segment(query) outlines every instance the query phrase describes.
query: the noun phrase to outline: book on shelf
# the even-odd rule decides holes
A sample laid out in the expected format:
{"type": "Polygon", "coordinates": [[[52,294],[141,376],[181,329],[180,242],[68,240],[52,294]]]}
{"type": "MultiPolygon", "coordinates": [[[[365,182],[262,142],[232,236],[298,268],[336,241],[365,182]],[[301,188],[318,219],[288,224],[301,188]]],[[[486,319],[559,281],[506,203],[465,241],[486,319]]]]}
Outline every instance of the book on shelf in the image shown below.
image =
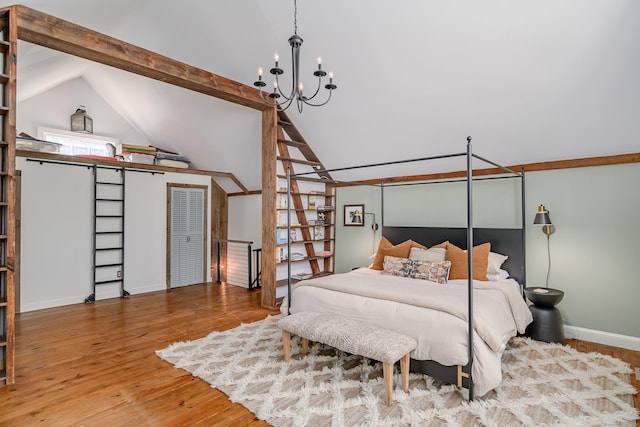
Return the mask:
{"type": "Polygon", "coordinates": [[[329,205],[318,205],[316,209],[319,211],[329,211],[333,210],[333,206],[329,205]]]}
{"type": "Polygon", "coordinates": [[[278,198],[278,208],[282,209],[286,209],[288,206],[288,195],[286,194],[280,194],[278,198]]]}
{"type": "Polygon", "coordinates": [[[322,255],[327,257],[332,256],[332,252],[330,251],[324,251],[323,250],[322,255]]]}
{"type": "Polygon", "coordinates": [[[316,224],[325,224],[326,220],[326,215],[325,211],[317,210],[316,213],[317,217],[316,224]]]}
{"type": "Polygon", "coordinates": [[[314,226],[312,229],[312,239],[315,240],[323,240],[325,235],[325,231],[323,226],[314,226]]]}
{"type": "Polygon", "coordinates": [[[308,209],[311,210],[315,210],[316,208],[316,202],[314,198],[313,197],[309,197],[308,202],[308,209]]]}
{"type": "Polygon", "coordinates": [[[280,244],[287,243],[288,240],[287,235],[287,229],[277,229],[277,244],[280,244]]]}
{"type": "Polygon", "coordinates": [[[292,274],[292,279],[301,280],[309,279],[313,277],[313,274],[311,273],[299,273],[295,274],[292,274]]]}
{"type": "Polygon", "coordinates": [[[307,257],[302,253],[296,252],[292,252],[290,257],[291,261],[296,261],[303,260],[307,257]]]}

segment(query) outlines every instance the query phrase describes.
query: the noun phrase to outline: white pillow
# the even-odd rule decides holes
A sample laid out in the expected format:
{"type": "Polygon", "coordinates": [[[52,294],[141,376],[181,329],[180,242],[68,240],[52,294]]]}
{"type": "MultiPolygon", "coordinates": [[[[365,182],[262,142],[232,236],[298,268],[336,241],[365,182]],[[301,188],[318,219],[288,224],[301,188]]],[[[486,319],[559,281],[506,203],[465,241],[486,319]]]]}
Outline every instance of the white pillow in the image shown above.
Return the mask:
{"type": "Polygon", "coordinates": [[[509,275],[508,271],[500,269],[498,274],[487,274],[487,277],[489,281],[499,281],[506,280],[509,276],[509,275]]]}
{"type": "Polygon", "coordinates": [[[502,264],[508,259],[508,256],[493,252],[490,252],[488,259],[487,274],[487,278],[490,274],[492,275],[496,275],[500,273],[502,264]]]}
{"type": "Polygon", "coordinates": [[[410,250],[409,259],[419,261],[440,262],[445,260],[446,249],[442,248],[431,248],[426,250],[420,248],[412,247],[410,250]]]}

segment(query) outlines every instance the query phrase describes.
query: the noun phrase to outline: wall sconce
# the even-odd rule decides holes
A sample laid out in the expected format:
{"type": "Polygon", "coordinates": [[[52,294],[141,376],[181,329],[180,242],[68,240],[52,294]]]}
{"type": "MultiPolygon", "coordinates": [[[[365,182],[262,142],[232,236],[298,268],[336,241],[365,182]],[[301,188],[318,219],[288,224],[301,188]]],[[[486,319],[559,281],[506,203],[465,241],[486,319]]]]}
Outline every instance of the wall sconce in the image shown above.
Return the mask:
{"type": "Polygon", "coordinates": [[[555,227],[552,223],[550,219],[549,212],[544,205],[539,205],[538,211],[535,216],[533,224],[536,225],[542,225],[542,231],[547,237],[548,264],[548,269],[546,279],[546,288],[550,287],[549,286],[549,278],[551,265],[550,248],[550,235],[555,232],[555,227]]]}
{"type": "Polygon", "coordinates": [[[534,221],[534,225],[542,225],[542,232],[549,236],[555,232],[555,227],[552,223],[549,216],[549,211],[543,206],[545,205],[540,205],[536,214],[534,221]]]}
{"type": "Polygon", "coordinates": [[[87,114],[84,106],[80,105],[77,109],[76,112],[71,115],[70,122],[70,127],[71,131],[78,132],[93,134],[93,121],[91,117],[87,114]]]}
{"type": "Polygon", "coordinates": [[[373,218],[373,222],[371,226],[373,233],[372,248],[372,252],[375,253],[375,235],[376,231],[380,228],[376,221],[375,217],[375,213],[365,212],[364,211],[365,219],[367,215],[371,215],[373,218]]]}
{"type": "Polygon", "coordinates": [[[373,213],[365,212],[364,215],[372,215],[373,217],[373,222],[371,227],[374,232],[374,233],[379,229],[379,225],[376,223],[375,214],[376,213],[373,213]]]}

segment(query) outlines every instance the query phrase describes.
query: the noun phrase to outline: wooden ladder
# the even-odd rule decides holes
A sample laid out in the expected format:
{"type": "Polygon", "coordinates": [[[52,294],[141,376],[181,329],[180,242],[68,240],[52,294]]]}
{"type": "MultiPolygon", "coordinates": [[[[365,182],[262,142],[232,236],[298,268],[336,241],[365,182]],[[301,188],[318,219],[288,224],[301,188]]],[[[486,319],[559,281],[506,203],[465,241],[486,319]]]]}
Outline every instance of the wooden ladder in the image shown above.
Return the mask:
{"type": "MultiPolygon", "coordinates": [[[[333,270],[334,263],[333,252],[334,248],[332,244],[335,231],[333,221],[334,217],[332,209],[325,212],[326,217],[324,237],[323,252],[332,252],[331,256],[316,253],[314,242],[318,241],[311,234],[311,229],[315,226],[309,224],[305,211],[303,200],[304,193],[300,191],[299,181],[316,182],[324,185],[324,206],[333,206],[334,199],[333,195],[332,178],[297,128],[291,121],[284,111],[278,111],[277,142],[278,155],[276,159],[282,163],[283,170],[295,174],[294,165],[303,165],[313,168],[317,176],[309,175],[290,178],[292,208],[291,211],[295,213],[301,232],[307,259],[311,269],[311,273],[315,276],[330,274],[333,270]],[[294,157],[289,148],[295,148],[303,158],[294,157]]],[[[279,175],[278,178],[286,178],[286,175],[279,175]]],[[[277,191],[282,194],[281,190],[277,191]]]]}

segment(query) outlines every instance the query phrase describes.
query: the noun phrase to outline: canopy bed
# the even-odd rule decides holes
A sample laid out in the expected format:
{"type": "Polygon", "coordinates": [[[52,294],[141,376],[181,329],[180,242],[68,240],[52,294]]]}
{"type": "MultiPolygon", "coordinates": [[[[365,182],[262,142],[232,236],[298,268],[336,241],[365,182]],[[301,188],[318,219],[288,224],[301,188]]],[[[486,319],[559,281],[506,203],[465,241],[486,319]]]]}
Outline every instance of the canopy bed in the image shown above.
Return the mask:
{"type": "Polygon", "coordinates": [[[380,184],[382,207],[382,238],[374,263],[370,268],[361,268],[348,272],[301,281],[293,285],[288,279],[288,294],[281,308],[284,314],[309,311],[335,315],[371,324],[415,338],[419,344],[411,354],[411,370],[425,373],[437,379],[468,389],[470,401],[474,399],[474,390],[480,396],[499,385],[502,378],[501,357],[509,339],[523,331],[531,321],[531,314],[522,296],[522,288],[525,284],[524,171],[517,172],[474,154],[469,136],[466,153],[421,158],[328,170],[328,172],[454,157],[466,157],[466,205],[467,228],[386,226],[384,220],[384,184],[380,184]],[[517,228],[473,228],[473,183],[475,179],[521,179],[521,226],[517,228]],[[496,167],[497,173],[473,177],[473,158],[496,167]]]}

